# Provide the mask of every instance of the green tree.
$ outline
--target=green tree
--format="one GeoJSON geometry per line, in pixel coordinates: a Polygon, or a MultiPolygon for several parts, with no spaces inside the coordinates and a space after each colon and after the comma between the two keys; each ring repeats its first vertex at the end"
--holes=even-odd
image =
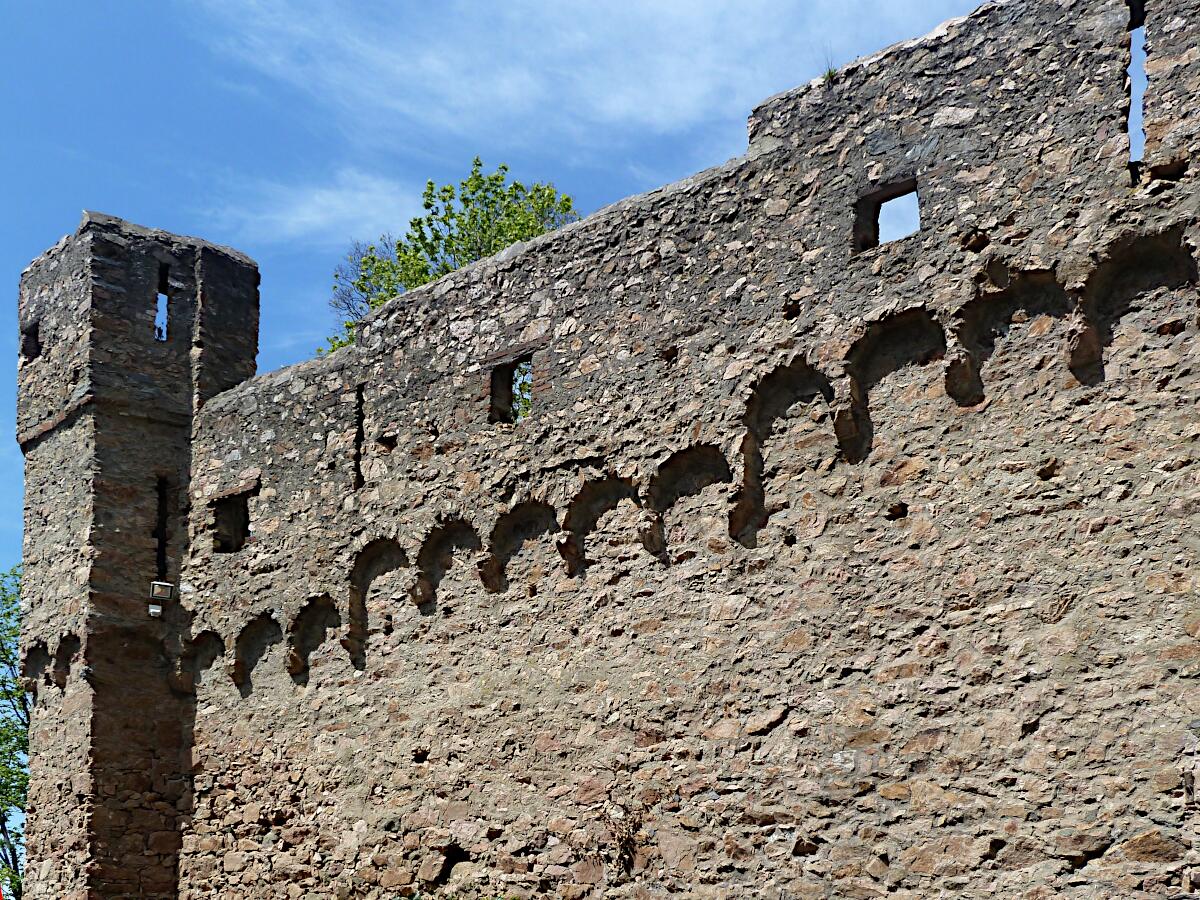
{"type": "Polygon", "coordinates": [[[20,900],[22,893],[22,876],[24,864],[23,836],[21,826],[25,812],[28,784],[28,759],[29,703],[21,678],[19,649],[20,627],[20,568],[16,567],[5,573],[0,573],[0,881],[5,887],[5,899],[20,900]]]}
{"type": "Polygon", "coordinates": [[[474,158],[470,175],[457,186],[427,183],[423,196],[424,215],[411,219],[407,233],[394,243],[385,235],[377,244],[353,245],[344,262],[335,271],[331,307],[345,319],[342,330],[328,339],[330,352],[353,342],[356,321],[394,296],[434,280],[469,263],[491,256],[516,242],[528,240],[578,219],[572,198],[559,192],[551,183],[526,184],[508,180],[508,167],[502,163],[495,172],[485,175],[480,157],[474,158]]]}

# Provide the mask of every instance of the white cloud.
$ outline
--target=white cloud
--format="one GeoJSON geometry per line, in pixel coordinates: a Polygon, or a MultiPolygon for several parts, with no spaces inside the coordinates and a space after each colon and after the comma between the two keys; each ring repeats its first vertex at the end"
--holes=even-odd
{"type": "Polygon", "coordinates": [[[419,210],[420,186],[371,173],[382,164],[390,171],[413,171],[415,159],[435,159],[449,147],[487,148],[488,154],[528,151],[595,172],[618,167],[646,189],[745,151],[744,121],[757,102],[819,75],[830,61],[836,65],[929,30],[944,19],[970,11],[976,0],[529,0],[376,3],[365,0],[197,0],[205,20],[195,31],[223,55],[266,81],[232,76],[231,82],[258,93],[260,84],[287,85],[297,112],[345,139],[340,158],[355,161],[324,178],[229,185],[229,203],[208,212],[215,225],[246,244],[291,242],[325,249],[400,228],[419,210]]]}
{"type": "Polygon", "coordinates": [[[354,124],[359,137],[393,140],[398,133],[419,145],[423,129],[439,133],[499,136],[517,146],[586,138],[598,144],[636,140],[638,135],[673,135],[733,116],[742,121],[758,101],[815,77],[829,58],[836,64],[925,32],[943,19],[972,9],[975,0],[639,0],[523,0],[386,4],[333,0],[200,0],[215,22],[211,37],[222,50],[269,77],[309,93],[329,111],[354,124]]]}
{"type": "Polygon", "coordinates": [[[420,210],[420,189],[412,190],[397,181],[346,167],[327,180],[313,183],[284,183],[270,182],[253,185],[240,185],[226,194],[237,199],[207,211],[207,216],[219,230],[233,235],[235,240],[249,244],[295,243],[311,247],[342,247],[351,236],[369,240],[384,232],[393,231],[420,210]]]}

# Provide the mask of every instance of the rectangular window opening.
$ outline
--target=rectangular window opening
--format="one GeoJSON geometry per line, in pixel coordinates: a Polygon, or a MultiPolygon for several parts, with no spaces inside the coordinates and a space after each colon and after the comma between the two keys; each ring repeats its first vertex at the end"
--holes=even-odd
{"type": "Polygon", "coordinates": [[[912,178],[892,183],[860,198],[855,207],[854,252],[862,252],[916,233],[921,228],[919,201],[916,178],[912,178]]]}
{"type": "Polygon", "coordinates": [[[1138,173],[1145,153],[1144,108],[1148,79],[1146,69],[1146,47],[1144,13],[1139,3],[1131,3],[1130,46],[1130,64],[1127,70],[1130,106],[1127,118],[1127,127],[1129,142],[1129,160],[1136,184],[1138,173]]]}
{"type": "Polygon", "coordinates": [[[527,354],[505,364],[494,367],[490,377],[490,401],[489,422],[494,423],[503,423],[514,424],[529,415],[532,405],[532,395],[533,377],[532,354],[527,354]]]}
{"type": "Polygon", "coordinates": [[[157,341],[166,341],[168,336],[169,314],[169,265],[160,263],[158,278],[156,310],[154,329],[154,336],[157,341]]]}
{"type": "Polygon", "coordinates": [[[258,494],[259,488],[253,489],[219,498],[212,503],[214,515],[214,550],[219,553],[230,553],[239,551],[245,546],[250,537],[252,530],[250,520],[249,499],[258,494]]]}
{"type": "Polygon", "coordinates": [[[35,321],[22,327],[20,331],[21,336],[20,355],[26,361],[37,359],[42,354],[42,346],[40,338],[40,322],[35,321]]]}
{"type": "Polygon", "coordinates": [[[168,581],[168,545],[170,529],[170,486],[168,478],[159,476],[156,483],[157,503],[156,525],[153,535],[156,540],[156,580],[161,581],[168,581]]]}

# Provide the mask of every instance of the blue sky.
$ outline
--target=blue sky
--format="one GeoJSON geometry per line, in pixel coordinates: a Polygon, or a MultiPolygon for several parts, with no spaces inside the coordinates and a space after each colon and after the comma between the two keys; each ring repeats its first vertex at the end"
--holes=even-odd
{"type": "Polygon", "coordinates": [[[0,151],[4,188],[0,235],[0,266],[9,287],[0,332],[7,361],[0,375],[0,567],[20,561],[21,457],[14,439],[17,280],[27,262],[74,228],[84,207],[234,246],[254,256],[262,268],[261,372],[308,358],[336,324],[326,305],[332,270],[352,238],[370,239],[385,229],[402,233],[426,179],[458,181],[478,153],[489,168],[506,161],[517,179],[550,181],[574,196],[584,212],[712,166],[745,151],[747,116],[756,102],[893,42],[916,36],[976,6],[974,0],[642,0],[523,0],[425,3],[294,0],[127,0],[103,3],[40,3],[0,0],[1,120],[8,123],[0,151]]]}

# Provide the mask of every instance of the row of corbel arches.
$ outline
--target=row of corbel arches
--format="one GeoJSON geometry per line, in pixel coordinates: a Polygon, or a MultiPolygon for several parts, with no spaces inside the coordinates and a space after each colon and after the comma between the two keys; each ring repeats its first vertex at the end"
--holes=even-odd
{"type": "MultiPolygon", "coordinates": [[[[868,458],[874,433],[870,403],[871,391],[891,375],[907,367],[943,362],[946,393],[960,406],[976,406],[986,398],[981,372],[999,343],[1016,323],[1044,315],[1069,321],[1065,362],[1079,382],[1092,385],[1104,380],[1104,349],[1112,342],[1115,325],[1145,292],[1197,283],[1197,265],[1184,243],[1182,227],[1156,233],[1123,238],[1112,245],[1079,292],[1068,291],[1050,271],[996,272],[946,327],[922,305],[893,310],[863,325],[832,377],[801,357],[779,366],[753,384],[743,413],[742,482],[733,493],[728,535],[745,547],[754,547],[771,514],[764,481],[764,447],[777,423],[797,403],[824,404],[841,455],[852,464],[868,458]]],[[[414,563],[398,542],[390,538],[373,539],[354,555],[344,610],[327,594],[310,599],[285,629],[269,611],[257,615],[236,637],[227,672],[244,694],[250,690],[253,669],[273,644],[286,643],[286,668],[296,683],[307,683],[310,655],[334,634],[343,633],[341,642],[355,668],[366,669],[369,631],[367,599],[373,582],[390,571],[413,569],[408,595],[426,613],[436,607],[439,585],[461,551],[482,555],[476,571],[486,591],[500,594],[508,589],[507,565],[528,541],[551,538],[570,577],[588,568],[588,537],[606,513],[628,500],[644,514],[637,538],[644,550],[667,566],[672,562],[664,521],[677,502],[715,484],[732,484],[735,474],[721,448],[707,443],[687,446],[669,456],[643,485],[611,473],[585,482],[561,515],[547,502],[533,498],[516,504],[497,519],[485,541],[473,524],[460,516],[440,519],[421,542],[414,563]]],[[[187,668],[202,672],[227,653],[224,640],[215,631],[205,631],[191,643],[187,668]]]]}
{"type": "Polygon", "coordinates": [[[340,642],[355,669],[365,669],[371,627],[367,601],[374,581],[397,570],[412,570],[407,591],[411,601],[424,615],[435,612],[442,579],[465,553],[480,557],[474,572],[487,592],[499,594],[509,590],[508,563],[526,546],[543,538],[552,542],[570,576],[578,576],[589,566],[588,536],[607,512],[628,501],[644,513],[637,539],[644,551],[664,565],[670,565],[665,524],[668,513],[680,499],[697,494],[709,485],[732,483],[732,472],[724,454],[713,444],[694,444],[669,456],[641,491],[633,479],[610,474],[586,481],[561,518],[551,504],[534,498],[516,504],[497,518],[485,541],[472,523],[458,515],[440,518],[421,542],[414,560],[394,538],[376,538],[354,553],[345,603],[342,607],[326,594],[311,597],[285,628],[271,611],[261,612],[241,629],[230,648],[216,630],[204,630],[192,640],[179,664],[178,675],[187,690],[232,649],[226,667],[228,675],[245,696],[252,690],[253,671],[274,645],[285,644],[285,668],[297,684],[307,684],[311,654],[334,635],[341,635],[340,642]]]}

